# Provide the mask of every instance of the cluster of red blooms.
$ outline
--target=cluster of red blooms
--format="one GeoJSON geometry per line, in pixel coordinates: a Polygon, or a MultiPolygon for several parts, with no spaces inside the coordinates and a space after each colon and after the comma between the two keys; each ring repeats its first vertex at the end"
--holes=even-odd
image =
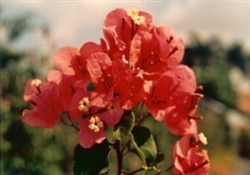
{"type": "Polygon", "coordinates": [[[104,131],[105,127],[113,126],[121,120],[124,110],[132,110],[137,106],[139,102],[144,103],[148,111],[156,120],[165,122],[169,131],[176,135],[182,135],[181,140],[176,143],[174,150],[174,174],[206,174],[209,167],[209,160],[205,150],[199,150],[199,143],[206,143],[205,137],[201,134],[197,134],[196,120],[202,118],[195,115],[197,104],[202,95],[195,92],[201,89],[196,83],[194,72],[188,66],[180,65],[184,52],[184,47],[182,39],[176,35],[170,26],[164,26],[158,27],[153,24],[151,15],[145,12],[132,9],[126,11],[122,9],[115,9],[106,16],[103,29],[104,37],[100,39],[100,44],[90,42],[84,43],[80,49],[73,47],[65,47],[58,50],[54,57],[54,61],[56,69],[49,72],[46,80],[33,79],[27,82],[24,95],[24,101],[31,103],[32,110],[25,109],[22,114],[22,120],[29,125],[49,128],[55,126],[61,119],[59,115],[66,111],[69,115],[72,121],[77,121],[79,125],[79,142],[82,147],[86,148],[90,148],[96,143],[100,143],[106,138],[104,131]],[[90,83],[95,87],[90,91],[88,87],[90,83]]]}

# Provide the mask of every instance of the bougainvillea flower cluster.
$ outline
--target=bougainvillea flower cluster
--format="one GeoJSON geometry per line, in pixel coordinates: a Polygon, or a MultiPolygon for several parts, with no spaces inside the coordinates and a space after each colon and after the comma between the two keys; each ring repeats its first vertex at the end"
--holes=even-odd
{"type": "Polygon", "coordinates": [[[172,134],[183,136],[176,144],[174,150],[174,174],[206,174],[209,166],[209,161],[206,150],[199,150],[199,145],[204,139],[204,135],[198,135],[196,120],[203,118],[195,115],[198,103],[203,96],[196,92],[202,88],[196,84],[196,80],[194,72],[188,67],[180,64],[184,54],[184,45],[182,40],[174,31],[171,26],[157,26],[153,23],[151,15],[145,12],[134,9],[127,10],[121,9],[116,9],[107,14],[103,28],[104,37],[100,39],[100,43],[88,42],[84,43],[81,48],[69,47],[64,47],[60,49],[55,53],[54,58],[55,69],[49,72],[46,80],[33,79],[27,82],[24,94],[24,100],[30,103],[31,109],[25,109],[22,114],[22,120],[29,125],[49,128],[53,127],[62,120],[61,115],[67,113],[71,121],[78,122],[79,132],[79,144],[85,148],[90,148],[96,143],[100,144],[106,138],[104,130],[108,127],[112,127],[120,121],[125,110],[131,111],[135,109],[138,104],[144,104],[152,117],[159,121],[165,122],[167,127],[172,134]]]}

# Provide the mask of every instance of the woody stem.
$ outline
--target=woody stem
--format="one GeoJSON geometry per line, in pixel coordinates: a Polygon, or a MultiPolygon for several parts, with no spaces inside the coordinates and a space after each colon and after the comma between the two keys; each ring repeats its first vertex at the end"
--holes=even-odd
{"type": "Polygon", "coordinates": [[[117,175],[121,175],[122,173],[122,165],[123,157],[122,153],[120,149],[120,141],[118,140],[114,143],[113,148],[115,149],[117,156],[117,169],[118,167],[117,171],[117,175]]]}

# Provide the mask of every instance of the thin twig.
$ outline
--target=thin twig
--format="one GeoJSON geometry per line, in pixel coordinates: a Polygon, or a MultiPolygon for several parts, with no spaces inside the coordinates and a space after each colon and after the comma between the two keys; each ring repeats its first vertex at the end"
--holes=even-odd
{"type": "Polygon", "coordinates": [[[159,172],[154,175],[159,175],[163,172],[166,172],[170,170],[175,166],[173,165],[172,165],[166,169],[159,172]]]}
{"type": "Polygon", "coordinates": [[[129,173],[126,173],[126,175],[132,175],[141,171],[145,170],[145,168],[141,168],[139,169],[138,169],[129,173]]]}
{"type": "Polygon", "coordinates": [[[126,143],[124,145],[121,151],[123,154],[126,148],[130,142],[132,140],[128,139],[126,143]]]}
{"type": "Polygon", "coordinates": [[[66,126],[68,126],[72,127],[79,131],[80,130],[77,126],[76,127],[70,119],[71,124],[69,124],[65,121],[64,120],[62,117],[61,120],[66,126]]]}
{"type": "Polygon", "coordinates": [[[136,125],[138,126],[147,118],[151,116],[151,114],[149,113],[144,117],[143,117],[138,120],[136,125]]]}

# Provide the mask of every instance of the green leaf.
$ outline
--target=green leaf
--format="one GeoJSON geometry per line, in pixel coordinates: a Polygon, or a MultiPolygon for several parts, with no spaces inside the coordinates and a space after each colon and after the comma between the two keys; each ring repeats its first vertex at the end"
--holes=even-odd
{"type": "Polygon", "coordinates": [[[142,161],[143,166],[147,166],[146,157],[144,153],[142,151],[138,146],[136,142],[135,141],[134,137],[132,133],[129,134],[130,136],[132,147],[133,147],[131,151],[134,151],[138,154],[142,161]]]}
{"type": "Polygon", "coordinates": [[[86,149],[82,147],[78,144],[75,148],[74,153],[74,165],[73,169],[74,175],[96,175],[106,173],[109,169],[109,162],[108,158],[110,152],[109,145],[106,139],[102,143],[98,144],[96,144],[92,147],[88,149],[86,149]]]}
{"type": "Polygon", "coordinates": [[[160,153],[159,152],[156,156],[156,157],[153,163],[152,164],[157,167],[158,165],[162,163],[165,159],[165,155],[160,153]]]}
{"type": "Polygon", "coordinates": [[[141,126],[135,126],[132,131],[131,144],[132,142],[132,150],[135,149],[136,151],[136,152],[142,160],[143,164],[146,166],[152,165],[152,164],[155,160],[157,156],[157,150],[155,142],[153,136],[148,128],[141,126]]]}
{"type": "Polygon", "coordinates": [[[135,122],[135,117],[133,112],[127,111],[126,111],[119,122],[114,126],[113,139],[114,140],[120,140],[124,138],[131,132],[135,122]]]}

